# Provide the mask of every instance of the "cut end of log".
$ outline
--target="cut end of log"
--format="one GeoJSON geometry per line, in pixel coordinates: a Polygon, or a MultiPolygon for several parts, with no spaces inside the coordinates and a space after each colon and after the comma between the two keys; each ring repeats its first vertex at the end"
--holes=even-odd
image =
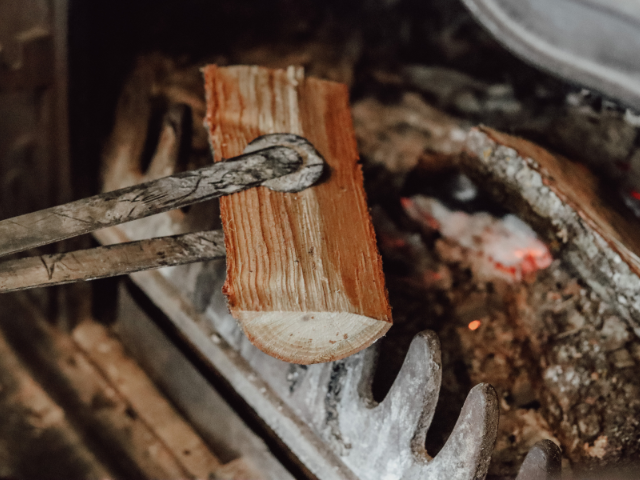
{"type": "Polygon", "coordinates": [[[245,333],[252,343],[264,352],[276,358],[297,364],[309,364],[339,360],[355,353],[372,344],[389,330],[392,324],[386,321],[377,320],[361,315],[343,312],[268,312],[242,311],[234,313],[245,333]]]}

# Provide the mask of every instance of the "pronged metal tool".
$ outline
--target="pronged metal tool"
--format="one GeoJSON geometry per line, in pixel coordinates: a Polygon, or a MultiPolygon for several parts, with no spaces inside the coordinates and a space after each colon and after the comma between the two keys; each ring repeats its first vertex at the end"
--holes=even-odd
{"type": "MultiPolygon", "coordinates": [[[[0,256],[8,255],[156,214],[259,186],[263,186],[277,191],[295,193],[313,185],[323,173],[323,159],[311,144],[302,137],[288,134],[274,134],[260,137],[248,146],[245,154],[198,170],[190,171],[95,196],[59,206],[0,221],[0,256]]],[[[162,237],[65,253],[36,256],[0,262],[0,293],[42,286],[61,284],[125,274],[153,268],[186,264],[225,256],[222,231],[209,231],[166,237],[162,237]]]]}

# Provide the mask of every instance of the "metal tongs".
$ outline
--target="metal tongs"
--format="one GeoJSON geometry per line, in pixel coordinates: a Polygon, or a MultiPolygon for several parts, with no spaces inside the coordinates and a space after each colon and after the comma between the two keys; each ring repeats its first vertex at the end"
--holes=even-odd
{"type": "MultiPolygon", "coordinates": [[[[275,191],[295,193],[310,187],[321,177],[324,159],[306,139],[293,134],[272,134],[262,136],[251,142],[242,155],[198,170],[189,171],[50,208],[0,221],[0,256],[8,255],[156,214],[263,185],[275,191]]],[[[138,241],[69,252],[7,260],[0,263],[0,293],[45,286],[97,279],[166,266],[172,266],[225,257],[223,232],[214,230],[138,241]]]]}

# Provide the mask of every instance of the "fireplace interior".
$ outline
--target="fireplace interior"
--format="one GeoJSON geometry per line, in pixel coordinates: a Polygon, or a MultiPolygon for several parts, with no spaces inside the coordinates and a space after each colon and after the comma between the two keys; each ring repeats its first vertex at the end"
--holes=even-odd
{"type": "MultiPolygon", "coordinates": [[[[206,104],[201,69],[205,65],[304,66],[305,75],[347,84],[369,207],[382,260],[395,325],[383,339],[357,356],[322,365],[285,364],[254,350],[228,314],[221,290],[225,273],[224,259],[158,272],[3,295],[0,311],[0,478],[208,478],[212,479],[383,478],[357,462],[360,449],[383,442],[390,462],[404,451],[380,431],[388,418],[366,425],[355,416],[346,435],[347,392],[367,374],[371,381],[368,409],[391,397],[410,406],[417,420],[425,402],[410,392],[435,392],[438,401],[422,447],[434,461],[443,453],[474,386],[492,385],[499,414],[486,479],[637,479],[640,473],[640,327],[624,315],[625,298],[608,296],[564,254],[562,246],[508,192],[507,182],[487,182],[467,151],[469,130],[482,126],[530,141],[558,156],[560,164],[598,180],[585,201],[609,208],[640,232],[640,122],[635,111],[606,92],[594,92],[535,67],[511,53],[483,28],[459,0],[264,0],[150,0],[94,2],[52,0],[4,1],[0,6],[0,214],[3,219],[128,185],[127,171],[148,172],[162,147],[163,134],[174,131],[178,144],[175,173],[203,167],[213,161],[204,121],[206,104]],[[410,350],[425,330],[439,340],[441,386],[427,389],[428,377],[410,376],[411,361],[427,363],[410,350]],[[528,453],[541,446],[550,467],[535,476],[521,468],[528,453]]],[[[165,234],[220,228],[218,201],[214,200],[162,215],[160,220],[80,237],[36,253],[51,253],[165,234]]],[[[384,479],[447,478],[446,469],[419,477],[420,460],[416,466],[384,479]]],[[[468,478],[486,478],[470,467],[468,478]]]]}

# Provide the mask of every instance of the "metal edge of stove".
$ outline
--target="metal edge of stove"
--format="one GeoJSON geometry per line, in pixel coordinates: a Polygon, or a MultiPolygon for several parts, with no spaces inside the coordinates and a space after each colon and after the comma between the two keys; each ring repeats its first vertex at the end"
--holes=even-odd
{"type": "Polygon", "coordinates": [[[596,91],[605,96],[616,100],[636,110],[640,110],[640,5],[632,0],[618,0],[614,2],[597,0],[462,0],[478,21],[505,47],[526,61],[554,75],[596,91]]]}

